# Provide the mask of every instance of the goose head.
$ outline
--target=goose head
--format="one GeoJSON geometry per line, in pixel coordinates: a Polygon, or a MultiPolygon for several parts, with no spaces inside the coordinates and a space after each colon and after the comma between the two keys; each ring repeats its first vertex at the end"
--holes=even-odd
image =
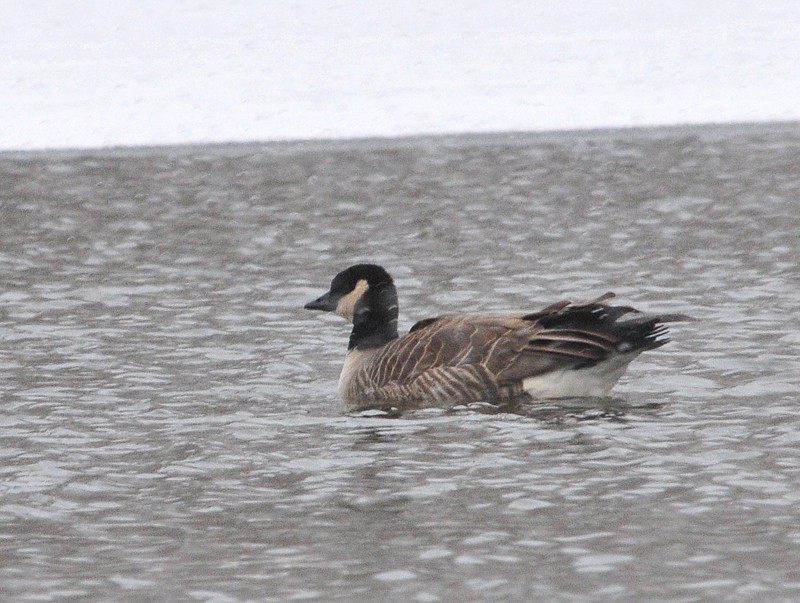
{"type": "Polygon", "coordinates": [[[304,306],[305,309],[332,312],[344,318],[353,324],[349,349],[356,348],[378,347],[397,337],[398,302],[396,289],[391,277],[385,269],[380,266],[372,264],[356,264],[337,274],[332,280],[329,291],[304,306]]]}

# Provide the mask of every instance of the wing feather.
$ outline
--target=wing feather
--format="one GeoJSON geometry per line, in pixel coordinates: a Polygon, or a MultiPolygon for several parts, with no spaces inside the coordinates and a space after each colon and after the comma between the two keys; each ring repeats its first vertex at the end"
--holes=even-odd
{"type": "Polygon", "coordinates": [[[560,301],[532,314],[516,315],[469,315],[441,316],[417,322],[406,336],[394,340],[377,350],[356,371],[350,392],[358,392],[358,399],[414,401],[481,400],[520,395],[524,379],[554,370],[589,367],[619,354],[627,354],[657,347],[666,343],[664,322],[686,318],[679,315],[647,316],[628,306],[608,306],[603,302],[615,296],[610,292],[590,301],[579,303],[560,301]]]}

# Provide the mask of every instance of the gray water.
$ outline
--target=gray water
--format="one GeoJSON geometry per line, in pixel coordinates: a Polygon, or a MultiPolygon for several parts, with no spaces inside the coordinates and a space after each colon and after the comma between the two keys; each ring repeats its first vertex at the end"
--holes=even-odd
{"type": "Polygon", "coordinates": [[[0,472],[0,598],[4,601],[412,601],[800,601],[800,242],[800,124],[750,126],[96,151],[0,155],[0,472]],[[303,311],[301,305],[325,291],[334,273],[361,259],[383,263],[394,274],[400,293],[401,327],[445,311],[535,310],[562,297],[588,298],[610,290],[644,310],[692,313],[700,322],[673,325],[671,343],[638,359],[609,399],[530,404],[511,414],[484,407],[418,411],[397,417],[344,415],[334,391],[349,332],[339,318],[303,311]]]}

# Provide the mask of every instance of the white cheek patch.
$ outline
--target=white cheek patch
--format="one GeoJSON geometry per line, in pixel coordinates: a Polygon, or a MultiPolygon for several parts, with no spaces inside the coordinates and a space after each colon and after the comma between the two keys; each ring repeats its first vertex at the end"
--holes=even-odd
{"type": "Polygon", "coordinates": [[[356,285],[352,291],[341,298],[338,303],[334,313],[352,322],[354,314],[354,309],[357,303],[363,296],[370,287],[365,279],[361,279],[356,284],[356,285]]]}

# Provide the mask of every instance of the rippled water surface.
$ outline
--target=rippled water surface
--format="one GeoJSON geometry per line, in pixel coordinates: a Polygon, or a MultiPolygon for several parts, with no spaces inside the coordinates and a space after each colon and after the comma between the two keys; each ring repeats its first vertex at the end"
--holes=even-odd
{"type": "Polygon", "coordinates": [[[800,601],[800,217],[800,129],[799,125],[577,133],[0,155],[0,594],[3,601],[619,601],[800,601]],[[528,405],[511,414],[487,408],[419,411],[401,416],[346,416],[335,398],[335,386],[349,331],[337,318],[302,311],[302,304],[325,291],[335,272],[360,259],[384,263],[397,279],[403,326],[447,310],[534,310],[565,296],[584,298],[610,290],[647,311],[688,311],[701,321],[674,325],[672,343],[637,360],[609,399],[528,405]]]}

